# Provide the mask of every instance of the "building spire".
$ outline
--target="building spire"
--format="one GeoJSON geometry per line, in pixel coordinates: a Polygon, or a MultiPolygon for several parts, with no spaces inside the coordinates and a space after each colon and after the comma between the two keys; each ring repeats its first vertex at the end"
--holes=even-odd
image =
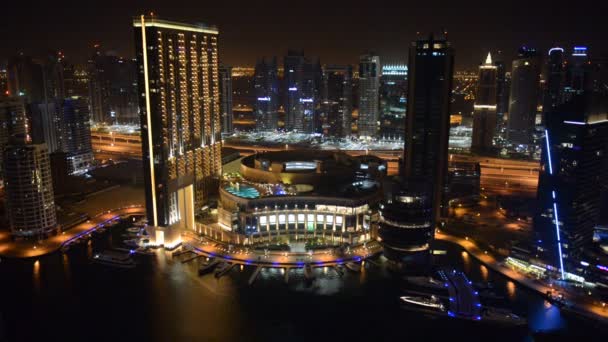
{"type": "Polygon", "coordinates": [[[487,65],[491,65],[492,63],[491,53],[489,52],[485,61],[486,66],[487,65]]]}

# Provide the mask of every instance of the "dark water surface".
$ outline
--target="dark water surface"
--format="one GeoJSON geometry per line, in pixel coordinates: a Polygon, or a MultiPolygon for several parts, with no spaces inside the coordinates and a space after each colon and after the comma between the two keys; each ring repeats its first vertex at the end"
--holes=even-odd
{"type": "Polygon", "coordinates": [[[139,257],[139,265],[134,269],[119,269],[89,263],[88,257],[94,250],[103,249],[120,239],[121,229],[116,229],[110,234],[95,238],[91,246],[82,245],[71,249],[66,255],[57,253],[35,260],[3,260],[0,265],[0,341],[142,341],[396,341],[462,341],[533,341],[573,340],[584,336],[586,341],[608,341],[607,327],[564,314],[557,308],[549,305],[539,296],[519,287],[482,266],[456,246],[438,243],[438,248],[447,250],[447,256],[436,256],[436,263],[464,270],[472,281],[493,281],[497,292],[507,298],[501,304],[528,318],[530,329],[514,329],[444,318],[433,318],[400,309],[398,298],[406,287],[404,281],[384,268],[369,264],[360,275],[346,271],[342,278],[332,269],[316,269],[317,280],[311,285],[306,284],[301,270],[290,272],[289,284],[285,284],[280,270],[264,270],[251,287],[247,282],[254,269],[250,267],[234,268],[229,275],[217,280],[213,275],[197,276],[198,260],[183,264],[179,261],[188,256],[174,257],[162,251],[151,257],[139,257]]]}

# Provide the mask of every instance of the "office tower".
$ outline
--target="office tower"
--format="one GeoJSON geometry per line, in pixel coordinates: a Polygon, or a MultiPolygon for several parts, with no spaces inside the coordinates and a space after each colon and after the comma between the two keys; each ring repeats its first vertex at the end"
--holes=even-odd
{"type": "Polygon", "coordinates": [[[8,90],[10,96],[23,96],[27,102],[43,102],[45,99],[45,95],[43,74],[43,70],[41,65],[28,56],[20,55],[10,59],[8,65],[8,90]]]}
{"type": "Polygon", "coordinates": [[[220,66],[219,69],[220,92],[221,110],[221,115],[222,121],[221,128],[222,128],[221,132],[224,134],[233,134],[233,115],[232,84],[232,66],[220,66]]]}
{"type": "Polygon", "coordinates": [[[286,117],[285,128],[288,130],[293,130],[306,133],[313,133],[316,129],[316,123],[315,112],[319,99],[319,90],[321,79],[321,72],[319,63],[310,59],[305,57],[303,50],[297,50],[289,49],[287,55],[284,59],[285,111],[286,117]]]}
{"type": "Polygon", "coordinates": [[[494,135],[497,123],[497,112],[496,114],[497,105],[496,100],[497,68],[492,62],[490,53],[489,52],[484,64],[479,65],[479,74],[474,107],[472,141],[471,150],[475,152],[489,152],[492,148],[494,135]]]}
{"type": "Polygon", "coordinates": [[[32,103],[27,106],[30,125],[30,133],[31,139],[34,144],[46,144],[50,154],[59,151],[63,151],[64,146],[65,128],[63,125],[62,101],[52,101],[54,102],[32,103]]]}
{"type": "Polygon", "coordinates": [[[382,71],[380,91],[381,125],[380,123],[380,137],[388,139],[403,139],[405,131],[405,119],[407,104],[407,76],[408,70],[406,64],[390,64],[382,65],[382,71]]]}
{"type": "Polygon", "coordinates": [[[346,137],[351,134],[352,104],[353,95],[352,92],[352,66],[343,66],[329,65],[324,68],[323,75],[323,94],[322,109],[324,122],[322,126],[324,134],[333,137],[346,137]]]}
{"type": "Polygon", "coordinates": [[[4,151],[4,165],[6,195],[11,234],[16,238],[44,238],[53,232],[57,227],[56,215],[48,150],[44,144],[33,144],[17,143],[8,146],[4,151]]]}
{"type": "Polygon", "coordinates": [[[76,97],[65,99],[62,104],[62,115],[61,119],[63,128],[63,135],[62,150],[67,154],[68,162],[68,168],[70,173],[77,173],[87,171],[94,158],[92,153],[90,129],[90,113],[88,104],[86,100],[76,97]]]}
{"type": "Polygon", "coordinates": [[[15,97],[2,97],[0,100],[0,175],[1,175],[3,163],[2,152],[6,146],[8,146],[10,142],[15,140],[26,141],[28,130],[24,100],[23,98],[15,97]]]}
{"type": "Polygon", "coordinates": [[[573,48],[573,52],[568,57],[568,62],[566,66],[563,94],[563,102],[567,101],[576,95],[583,93],[587,85],[585,83],[589,78],[589,60],[586,47],[577,46],[573,48]]]}
{"type": "Polygon", "coordinates": [[[518,50],[518,55],[512,64],[511,83],[507,128],[507,137],[510,143],[514,145],[529,145],[533,143],[533,135],[535,124],[535,118],[537,110],[540,70],[540,59],[536,50],[532,48],[523,47],[518,50]]]}
{"type": "Polygon", "coordinates": [[[263,58],[256,63],[253,82],[255,99],[254,106],[254,114],[256,122],[256,129],[259,131],[275,131],[278,127],[278,75],[276,57],[269,60],[263,58]]]}
{"type": "Polygon", "coordinates": [[[407,178],[423,178],[432,186],[433,219],[438,219],[443,210],[448,168],[448,144],[450,120],[450,95],[452,87],[454,56],[453,50],[445,37],[441,36],[437,39],[432,33],[428,39],[420,39],[412,43],[409,53],[408,98],[408,107],[406,119],[405,164],[403,175],[407,178]]]}
{"type": "Polygon", "coordinates": [[[583,94],[575,95],[568,101],[547,114],[545,120],[545,138],[543,143],[537,196],[539,209],[534,221],[534,228],[538,236],[537,243],[537,253],[542,255],[547,263],[560,271],[562,279],[568,269],[579,263],[583,251],[591,246],[594,228],[599,222],[601,198],[606,191],[606,181],[608,174],[608,102],[606,95],[586,90],[583,94]]]}
{"type": "Polygon", "coordinates": [[[89,96],[91,105],[92,117],[94,122],[111,124],[120,123],[133,123],[138,121],[138,110],[136,76],[136,66],[134,61],[110,54],[105,54],[101,52],[97,44],[96,49],[88,63],[89,87],[89,96]]]}
{"type": "Polygon", "coordinates": [[[157,229],[154,233],[156,244],[171,248],[180,242],[179,228],[195,229],[194,215],[207,203],[209,193],[216,190],[222,168],[221,160],[220,93],[219,79],[218,32],[217,28],[195,23],[180,23],[143,15],[133,20],[139,77],[137,82],[140,94],[141,126],[146,201],[148,224],[157,229]]]}
{"type": "MultiPolygon", "coordinates": [[[[88,98],[90,94],[89,89],[89,80],[87,71],[83,67],[68,63],[65,63],[63,71],[65,97],[73,97],[88,98]]],[[[137,87],[133,86],[135,94],[136,92],[135,88],[137,87]]],[[[135,101],[137,105],[137,100],[135,100],[135,101]]]]}
{"type": "Polygon", "coordinates": [[[563,102],[564,97],[563,90],[564,92],[565,72],[566,62],[564,54],[564,49],[560,47],[554,47],[548,50],[548,56],[546,66],[546,76],[545,89],[543,103],[543,113],[547,113],[552,111],[563,102]]]}
{"type": "Polygon", "coordinates": [[[497,97],[496,101],[497,105],[497,128],[502,129],[505,125],[505,116],[508,112],[509,103],[510,83],[510,78],[506,72],[506,68],[504,62],[500,61],[495,61],[496,71],[497,75],[496,92],[497,97]]]}
{"type": "Polygon", "coordinates": [[[360,57],[359,68],[359,101],[358,130],[358,134],[360,138],[374,138],[378,135],[379,111],[379,93],[381,70],[380,61],[378,56],[368,54],[360,57]]]}
{"type": "Polygon", "coordinates": [[[8,86],[8,72],[6,68],[7,67],[0,67],[0,97],[5,97],[9,95],[8,86]]]}

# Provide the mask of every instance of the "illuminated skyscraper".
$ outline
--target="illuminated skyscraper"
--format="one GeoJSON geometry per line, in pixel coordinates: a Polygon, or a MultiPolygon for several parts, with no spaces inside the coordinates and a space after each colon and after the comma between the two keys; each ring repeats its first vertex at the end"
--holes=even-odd
{"type": "Polygon", "coordinates": [[[376,138],[379,128],[379,96],[381,69],[379,57],[367,54],[360,57],[359,68],[359,106],[358,125],[358,136],[364,138],[376,138]]]}
{"type": "Polygon", "coordinates": [[[450,119],[450,98],[453,76],[454,54],[453,50],[445,37],[436,38],[431,34],[428,39],[420,39],[412,43],[409,50],[408,103],[406,122],[405,162],[403,175],[407,178],[425,179],[430,185],[434,221],[440,217],[444,203],[448,173],[448,146],[450,119]]]}
{"type": "Polygon", "coordinates": [[[290,49],[284,59],[285,112],[286,116],[285,128],[288,130],[294,130],[300,132],[311,133],[316,130],[316,124],[315,111],[319,102],[319,91],[321,79],[321,71],[318,62],[313,61],[305,56],[303,51],[290,49]]]}
{"type": "Polygon", "coordinates": [[[11,234],[18,238],[44,238],[57,229],[56,210],[55,206],[50,163],[48,151],[45,144],[34,144],[16,143],[8,146],[3,152],[6,193],[11,234]]]}
{"type": "Polygon", "coordinates": [[[232,66],[220,66],[219,70],[220,84],[221,113],[222,121],[222,133],[227,134],[232,134],[233,130],[233,121],[232,78],[232,66]]]}
{"type": "Polygon", "coordinates": [[[509,110],[507,126],[507,137],[510,142],[515,145],[528,145],[533,143],[533,135],[537,110],[539,88],[540,66],[540,59],[536,50],[531,48],[523,47],[519,49],[517,58],[513,62],[511,76],[511,86],[509,100],[509,110]]]}
{"type": "Polygon", "coordinates": [[[608,173],[608,164],[606,158],[608,154],[608,102],[606,97],[597,97],[587,94],[575,95],[572,99],[546,115],[546,127],[538,189],[539,211],[535,217],[534,228],[538,235],[538,250],[549,264],[559,269],[571,267],[582,254],[583,250],[591,246],[594,227],[599,223],[601,198],[605,190],[608,173]]]}
{"type": "Polygon", "coordinates": [[[159,228],[156,232],[155,244],[172,246],[179,242],[179,237],[174,235],[177,228],[193,229],[195,213],[200,210],[208,199],[208,193],[214,190],[221,174],[220,97],[218,62],[218,28],[197,24],[173,22],[154,17],[141,16],[133,20],[139,76],[138,83],[140,96],[141,127],[148,224],[159,228]]]}
{"type": "Polygon", "coordinates": [[[275,131],[278,127],[278,75],[276,57],[269,60],[263,58],[257,62],[255,69],[253,82],[255,99],[254,106],[254,114],[256,121],[256,129],[259,131],[275,131]]]}
{"type": "Polygon", "coordinates": [[[553,47],[548,52],[548,57],[546,67],[546,77],[545,90],[543,102],[543,112],[546,113],[553,110],[563,102],[563,96],[565,77],[565,62],[564,49],[560,47],[553,47]]]}
{"type": "Polygon", "coordinates": [[[28,128],[24,100],[23,98],[15,97],[2,97],[0,100],[0,177],[2,174],[3,157],[2,152],[9,143],[17,140],[23,142],[27,141],[28,128]]]}
{"type": "Polygon", "coordinates": [[[323,99],[322,104],[324,116],[323,130],[328,136],[337,137],[346,137],[351,134],[352,100],[352,66],[339,66],[331,65],[324,68],[324,73],[323,99]]]}
{"type": "Polygon", "coordinates": [[[380,136],[389,139],[403,139],[405,130],[405,119],[407,104],[407,76],[408,72],[407,65],[403,64],[386,64],[382,66],[382,71],[380,91],[381,125],[380,123],[380,136]]]}
{"type": "Polygon", "coordinates": [[[490,53],[489,52],[485,62],[479,66],[479,76],[474,107],[472,143],[471,150],[478,152],[489,151],[493,145],[493,140],[496,127],[497,116],[496,111],[497,107],[496,100],[497,99],[496,92],[497,68],[492,62],[490,53]]]}
{"type": "Polygon", "coordinates": [[[62,133],[62,149],[67,155],[69,173],[75,173],[84,172],[88,170],[94,158],[91,144],[90,121],[90,112],[88,104],[85,99],[75,97],[65,99],[62,103],[61,107],[62,113],[61,121],[62,133]]]}

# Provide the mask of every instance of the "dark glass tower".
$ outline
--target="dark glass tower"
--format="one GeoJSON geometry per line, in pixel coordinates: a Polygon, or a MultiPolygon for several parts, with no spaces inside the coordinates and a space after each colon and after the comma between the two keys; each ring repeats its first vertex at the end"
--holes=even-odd
{"type": "Polygon", "coordinates": [[[158,245],[172,246],[179,241],[179,235],[173,239],[176,228],[194,229],[194,216],[208,200],[208,194],[216,189],[221,171],[220,98],[218,62],[218,28],[194,23],[181,23],[164,20],[154,17],[140,16],[133,20],[139,77],[138,82],[140,98],[141,129],[148,224],[157,227],[167,227],[156,231],[155,240],[158,245]]]}
{"type": "Polygon", "coordinates": [[[276,57],[269,60],[263,58],[256,63],[253,82],[255,99],[254,100],[254,114],[256,122],[256,129],[259,131],[275,131],[278,127],[278,78],[276,57]]]}
{"type": "Polygon", "coordinates": [[[473,130],[471,150],[475,152],[487,152],[491,150],[493,145],[493,140],[496,127],[497,116],[496,111],[497,107],[496,100],[497,68],[492,62],[491,56],[489,52],[485,62],[479,66],[479,76],[474,107],[473,122],[473,130]]]}
{"type": "Polygon", "coordinates": [[[232,78],[232,66],[220,66],[219,69],[220,91],[221,104],[222,130],[222,134],[232,134],[233,130],[233,121],[232,78]]]}
{"type": "Polygon", "coordinates": [[[396,64],[386,64],[382,65],[382,71],[380,91],[380,106],[381,112],[380,137],[387,139],[404,139],[405,131],[405,120],[407,104],[407,79],[408,70],[405,64],[398,63],[396,64]]]}
{"type": "Polygon", "coordinates": [[[358,132],[359,137],[364,138],[376,138],[379,128],[379,96],[381,69],[379,57],[369,54],[367,54],[360,57],[359,68],[359,97],[358,132]]]}
{"type": "Polygon", "coordinates": [[[565,77],[565,62],[564,49],[560,47],[554,47],[549,50],[546,66],[546,83],[543,104],[543,113],[547,113],[552,111],[563,102],[563,96],[565,77]]]}
{"type": "Polygon", "coordinates": [[[316,111],[319,100],[319,91],[321,79],[321,72],[319,64],[305,57],[303,50],[294,50],[290,49],[284,59],[285,114],[286,116],[285,128],[288,130],[293,130],[306,133],[312,133],[316,131],[316,111]]]}
{"type": "Polygon", "coordinates": [[[445,193],[448,169],[448,146],[450,119],[450,97],[452,86],[454,59],[454,52],[446,38],[442,36],[438,38],[431,34],[428,39],[420,39],[412,43],[409,53],[408,98],[408,107],[406,121],[405,163],[403,174],[405,178],[418,178],[425,179],[431,186],[432,192],[431,196],[434,220],[441,216],[445,193]]]}
{"type": "Polygon", "coordinates": [[[593,89],[590,76],[582,81],[585,90],[547,114],[545,120],[545,139],[542,147],[541,170],[539,176],[538,197],[539,211],[535,217],[534,228],[538,236],[537,245],[538,251],[550,265],[561,271],[562,278],[563,271],[573,266],[586,248],[591,246],[594,227],[599,223],[601,198],[607,189],[606,184],[608,177],[608,98],[606,89],[593,89]]]}
{"type": "Polygon", "coordinates": [[[511,86],[509,100],[509,114],[507,125],[507,137],[511,144],[516,145],[529,145],[533,143],[533,135],[537,110],[539,88],[540,66],[540,58],[536,50],[531,48],[523,47],[519,49],[517,58],[513,62],[511,76],[511,86]]]}
{"type": "Polygon", "coordinates": [[[324,68],[324,79],[322,109],[324,115],[323,130],[324,134],[333,137],[348,137],[351,133],[352,99],[352,66],[337,66],[331,65],[324,68]]]}

